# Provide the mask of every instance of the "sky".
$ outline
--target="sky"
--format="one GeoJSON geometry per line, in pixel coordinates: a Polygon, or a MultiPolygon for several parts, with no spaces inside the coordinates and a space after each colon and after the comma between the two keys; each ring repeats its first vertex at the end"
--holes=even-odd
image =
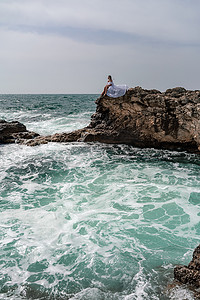
{"type": "Polygon", "coordinates": [[[182,86],[188,89],[200,89],[200,0],[65,0],[0,0],[0,94],[5,93],[88,93],[100,94],[107,80],[108,75],[112,74],[115,84],[126,84],[130,87],[140,86],[146,89],[158,89],[162,91],[178,86],[182,86]]]}

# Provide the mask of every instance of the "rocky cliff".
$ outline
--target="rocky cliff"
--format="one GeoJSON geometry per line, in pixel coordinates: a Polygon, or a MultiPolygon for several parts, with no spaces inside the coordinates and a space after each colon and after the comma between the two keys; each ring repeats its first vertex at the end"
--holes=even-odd
{"type": "Polygon", "coordinates": [[[91,118],[91,123],[85,128],[69,133],[61,133],[43,137],[36,137],[32,139],[27,139],[16,137],[17,142],[24,143],[28,145],[35,145],[50,142],[72,142],[76,141],[109,143],[122,144],[129,144],[138,147],[152,147],[160,149],[181,150],[185,150],[191,152],[200,153],[200,91],[189,91],[180,87],[169,89],[162,93],[157,90],[147,90],[140,87],[129,89],[125,96],[113,99],[115,98],[104,97],[96,100],[97,108],[95,113],[91,118]]]}
{"type": "Polygon", "coordinates": [[[181,283],[186,284],[195,291],[195,299],[200,299],[200,244],[194,251],[192,260],[188,265],[188,266],[179,265],[175,267],[174,272],[174,279],[181,283]]]}
{"type": "Polygon", "coordinates": [[[92,116],[92,120],[90,125],[91,131],[86,135],[84,140],[89,141],[96,141],[114,143],[122,143],[129,144],[140,147],[150,147],[172,149],[179,149],[191,151],[200,151],[200,91],[188,91],[183,88],[168,89],[165,93],[155,90],[145,90],[139,87],[130,90],[123,98],[113,99],[106,98],[97,100],[97,112],[92,116]]]}

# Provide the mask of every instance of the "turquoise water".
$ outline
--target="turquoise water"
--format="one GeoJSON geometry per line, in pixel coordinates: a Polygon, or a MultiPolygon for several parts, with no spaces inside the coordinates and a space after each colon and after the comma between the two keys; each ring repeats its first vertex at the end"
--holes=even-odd
{"type": "MultiPolygon", "coordinates": [[[[162,151],[151,149],[139,149],[124,145],[111,145],[75,143],[64,144],[51,143],[34,147],[13,144],[0,146],[0,208],[1,212],[0,227],[0,299],[101,299],[117,300],[150,299],[193,299],[192,294],[184,287],[167,288],[173,280],[173,269],[176,264],[187,264],[191,259],[194,248],[199,244],[200,224],[200,160],[198,156],[181,152],[162,151]]],[[[95,100],[98,95],[0,95],[0,118],[20,121],[26,125],[28,129],[44,134],[74,130],[86,126],[90,121],[90,116],[95,110],[95,100]]]]}

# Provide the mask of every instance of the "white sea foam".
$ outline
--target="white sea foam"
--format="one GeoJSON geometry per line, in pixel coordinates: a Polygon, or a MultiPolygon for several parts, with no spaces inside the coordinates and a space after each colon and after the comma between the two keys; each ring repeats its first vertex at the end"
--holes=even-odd
{"type": "Polygon", "coordinates": [[[63,132],[69,132],[87,126],[90,122],[90,117],[93,112],[84,112],[75,114],[71,114],[66,116],[55,116],[53,119],[50,113],[38,113],[37,110],[26,111],[24,110],[20,110],[16,112],[10,111],[10,112],[1,110],[0,115],[0,119],[4,119],[9,122],[10,121],[18,121],[23,123],[27,128],[27,130],[36,132],[42,135],[46,135],[51,134],[63,132]]]}
{"type": "MultiPolygon", "coordinates": [[[[185,168],[183,164],[163,161],[150,162],[142,158],[146,151],[120,146],[76,143],[68,144],[51,143],[35,147],[29,147],[18,145],[5,145],[0,148],[0,160],[2,201],[7,201],[1,209],[1,250],[4,254],[3,276],[9,275],[9,285],[15,284],[22,287],[34,282],[58,294],[64,291],[66,295],[70,294],[72,299],[135,299],[158,299],[162,297],[160,277],[177,263],[187,263],[191,258],[192,250],[198,241],[199,233],[199,219],[200,207],[189,200],[191,192],[200,193],[198,185],[199,175],[192,166],[185,168]],[[141,161],[137,158],[141,154],[141,161]],[[12,205],[18,205],[14,209],[12,205]]],[[[173,291],[168,299],[181,299],[190,292],[181,289],[173,291]]]]}
{"type": "Polygon", "coordinates": [[[42,135],[52,134],[56,133],[65,132],[70,132],[74,130],[82,128],[88,125],[90,121],[90,113],[81,113],[81,114],[66,116],[68,117],[62,117],[48,118],[45,120],[37,123],[35,122],[36,121],[27,123],[27,126],[28,130],[34,131],[42,135]]]}
{"type": "Polygon", "coordinates": [[[169,298],[172,300],[178,300],[176,299],[180,300],[185,299],[190,300],[194,300],[194,294],[191,290],[190,292],[186,287],[177,287],[173,289],[169,292],[169,298]]]}
{"type": "MultiPolygon", "coordinates": [[[[36,120],[41,118],[41,114],[36,111],[26,111],[22,110],[16,111],[10,111],[10,112],[2,110],[0,113],[0,119],[4,119],[7,121],[17,121],[24,122],[22,121],[30,122],[32,119],[32,123],[34,119],[35,122],[38,121],[36,120]]],[[[47,119],[51,117],[51,115],[46,113],[47,114],[42,114],[43,118],[47,119]]]]}

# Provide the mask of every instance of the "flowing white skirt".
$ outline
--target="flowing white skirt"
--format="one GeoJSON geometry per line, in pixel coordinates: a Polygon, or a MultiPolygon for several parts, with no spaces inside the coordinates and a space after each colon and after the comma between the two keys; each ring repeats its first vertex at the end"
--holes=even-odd
{"type": "Polygon", "coordinates": [[[128,86],[126,85],[119,85],[111,84],[113,85],[109,87],[107,91],[107,96],[114,98],[121,97],[119,96],[124,96],[127,90],[128,90],[128,86]]]}

